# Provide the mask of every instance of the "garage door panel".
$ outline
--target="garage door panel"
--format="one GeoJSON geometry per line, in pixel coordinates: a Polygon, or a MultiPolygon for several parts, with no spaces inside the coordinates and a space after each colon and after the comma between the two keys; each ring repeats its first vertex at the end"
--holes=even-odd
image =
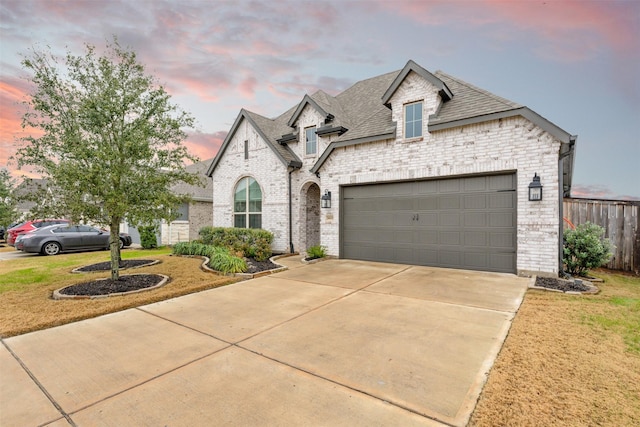
{"type": "Polygon", "coordinates": [[[488,223],[488,218],[489,214],[481,211],[482,212],[465,212],[464,215],[463,225],[466,227],[486,227],[488,223]]]}
{"type": "Polygon", "coordinates": [[[461,245],[461,232],[458,230],[452,230],[450,231],[443,231],[439,232],[439,244],[444,245],[461,245]]]}
{"type": "MultiPolygon", "coordinates": [[[[422,198],[416,198],[416,209],[422,211],[427,211],[436,210],[439,208],[438,203],[438,198],[435,196],[429,196],[422,198]]],[[[417,194],[416,197],[420,197],[417,194]]]]}
{"type": "Polygon", "coordinates": [[[487,182],[486,184],[487,177],[483,176],[476,177],[465,178],[463,181],[463,191],[465,192],[486,191],[487,182]]]}
{"type": "Polygon", "coordinates": [[[489,242],[489,238],[486,231],[465,231],[464,236],[464,243],[463,241],[465,247],[474,247],[485,248],[489,242]]]}
{"type": "Polygon", "coordinates": [[[415,232],[414,237],[414,243],[419,245],[438,244],[438,231],[434,230],[422,229],[415,232]]]}
{"type": "Polygon", "coordinates": [[[450,179],[435,181],[439,183],[439,193],[459,193],[461,189],[460,182],[461,182],[459,178],[453,178],[455,179],[450,179]]]}
{"type": "Polygon", "coordinates": [[[444,211],[439,214],[439,225],[445,227],[449,227],[453,226],[457,227],[461,226],[461,213],[458,211],[444,211]]]}
{"type": "Polygon", "coordinates": [[[464,197],[463,202],[464,209],[470,210],[471,209],[487,209],[487,199],[486,194],[474,194],[470,195],[464,197]]]}
{"type": "Polygon", "coordinates": [[[459,195],[448,195],[444,196],[440,196],[438,199],[439,203],[438,204],[438,209],[442,210],[453,209],[459,209],[462,207],[461,198],[459,195]]]}
{"type": "Polygon", "coordinates": [[[512,232],[490,232],[489,235],[490,242],[490,246],[494,248],[514,248],[516,239],[516,234],[512,232]]]}
{"type": "Polygon", "coordinates": [[[489,195],[489,209],[510,209],[515,208],[515,202],[516,204],[515,196],[515,192],[507,191],[509,192],[502,192],[494,193],[489,195]]]}
{"type": "Polygon", "coordinates": [[[493,191],[516,190],[516,174],[508,174],[506,175],[494,175],[486,177],[487,181],[487,189],[493,191]]]}
{"type": "Polygon", "coordinates": [[[367,185],[343,188],[341,194],[343,198],[341,225],[341,256],[350,258],[446,267],[508,272],[516,272],[516,174],[500,175],[367,185]]]}
{"type": "Polygon", "coordinates": [[[513,212],[509,211],[505,211],[501,212],[494,212],[489,215],[489,227],[496,228],[513,228],[515,225],[515,220],[513,212]]]}

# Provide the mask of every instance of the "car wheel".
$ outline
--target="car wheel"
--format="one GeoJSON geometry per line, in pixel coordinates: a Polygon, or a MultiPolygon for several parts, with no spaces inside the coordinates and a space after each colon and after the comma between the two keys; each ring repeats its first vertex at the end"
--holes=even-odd
{"type": "Polygon", "coordinates": [[[124,243],[123,239],[119,239],[119,248],[122,249],[124,248],[124,243]]]}
{"type": "Polygon", "coordinates": [[[42,249],[42,253],[46,255],[56,255],[60,253],[61,251],[61,247],[58,243],[54,242],[49,242],[44,245],[42,249]]]}

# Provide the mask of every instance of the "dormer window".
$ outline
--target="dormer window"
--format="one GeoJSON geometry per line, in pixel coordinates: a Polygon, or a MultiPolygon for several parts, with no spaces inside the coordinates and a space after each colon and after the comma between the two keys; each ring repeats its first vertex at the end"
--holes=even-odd
{"type": "Polygon", "coordinates": [[[316,154],[317,150],[317,141],[316,126],[305,129],[305,139],[306,143],[305,150],[306,155],[312,155],[316,154]]]}
{"type": "Polygon", "coordinates": [[[422,108],[423,102],[414,102],[416,103],[406,104],[404,107],[405,128],[404,138],[406,139],[422,137],[422,108]]]}

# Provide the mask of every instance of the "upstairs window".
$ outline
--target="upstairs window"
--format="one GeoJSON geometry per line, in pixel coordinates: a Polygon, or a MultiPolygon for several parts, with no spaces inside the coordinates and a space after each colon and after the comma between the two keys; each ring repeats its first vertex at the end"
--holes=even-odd
{"type": "Polygon", "coordinates": [[[256,180],[250,177],[245,177],[239,181],[236,187],[234,195],[234,227],[239,228],[262,228],[261,218],[262,193],[259,185],[256,180]]]}
{"type": "Polygon", "coordinates": [[[408,104],[404,106],[405,112],[405,132],[404,136],[406,139],[413,138],[422,137],[422,102],[415,102],[417,103],[408,104]]]}
{"type": "Polygon", "coordinates": [[[305,128],[306,142],[306,147],[305,151],[306,155],[311,155],[316,154],[317,150],[317,140],[316,127],[305,128]]]}

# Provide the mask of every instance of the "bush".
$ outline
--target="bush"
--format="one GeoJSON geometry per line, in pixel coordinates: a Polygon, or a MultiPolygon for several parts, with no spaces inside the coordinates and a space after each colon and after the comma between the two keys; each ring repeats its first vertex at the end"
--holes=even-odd
{"type": "Polygon", "coordinates": [[[604,238],[604,234],[605,230],[601,227],[587,222],[578,226],[575,230],[566,230],[564,234],[563,261],[567,272],[572,275],[585,275],[588,269],[599,267],[608,262],[612,255],[613,246],[608,239],[604,238]]]}
{"type": "Polygon", "coordinates": [[[326,256],[326,248],[320,245],[316,245],[311,247],[307,249],[307,256],[309,259],[313,259],[322,258],[326,256]]]}
{"type": "Polygon", "coordinates": [[[178,255],[191,255],[208,257],[210,260],[209,265],[211,268],[224,274],[233,273],[239,273],[247,270],[247,265],[245,260],[231,254],[228,249],[205,244],[196,241],[190,242],[181,242],[174,245],[171,252],[178,255]]]}
{"type": "Polygon", "coordinates": [[[271,244],[273,241],[273,234],[268,231],[260,229],[230,228],[206,226],[202,228],[199,232],[202,242],[209,245],[224,247],[235,253],[254,258],[258,261],[266,261],[272,255],[271,244]]]}
{"type": "Polygon", "coordinates": [[[152,225],[153,226],[141,226],[137,228],[139,232],[141,240],[141,245],[143,249],[152,249],[157,247],[157,237],[156,235],[157,231],[157,227],[152,225]]]}

